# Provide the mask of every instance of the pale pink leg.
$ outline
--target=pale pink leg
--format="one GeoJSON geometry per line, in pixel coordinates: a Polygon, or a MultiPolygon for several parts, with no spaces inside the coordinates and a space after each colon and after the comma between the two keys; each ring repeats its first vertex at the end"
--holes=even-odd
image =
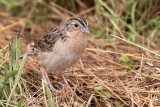
{"type": "Polygon", "coordinates": [[[40,69],[40,70],[42,74],[42,78],[49,87],[52,92],[55,92],[57,90],[53,88],[55,87],[53,87],[50,80],[46,71],[42,66],[40,69]]]}
{"type": "Polygon", "coordinates": [[[64,76],[62,72],[61,75],[64,81],[66,86],[67,86],[67,88],[71,89],[69,90],[73,92],[73,91],[68,82],[64,76]]]}

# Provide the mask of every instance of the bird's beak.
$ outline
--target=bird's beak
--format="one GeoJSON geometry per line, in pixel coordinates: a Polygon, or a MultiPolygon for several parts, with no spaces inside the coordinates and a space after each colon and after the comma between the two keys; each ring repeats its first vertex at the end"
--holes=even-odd
{"type": "Polygon", "coordinates": [[[90,33],[90,31],[88,27],[87,27],[83,29],[83,32],[88,33],[90,33]]]}

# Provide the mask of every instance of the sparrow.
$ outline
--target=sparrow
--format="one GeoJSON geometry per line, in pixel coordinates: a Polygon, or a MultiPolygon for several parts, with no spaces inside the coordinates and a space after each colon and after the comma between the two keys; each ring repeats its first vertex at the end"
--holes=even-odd
{"type": "Polygon", "coordinates": [[[36,54],[40,62],[41,66],[42,66],[40,70],[42,74],[42,79],[46,81],[46,84],[48,84],[51,91],[55,91],[49,79],[48,74],[49,73],[61,73],[64,80],[66,84],[68,84],[64,76],[63,77],[63,72],[69,67],[76,63],[78,61],[85,50],[87,45],[88,37],[89,34],[90,36],[90,30],[89,30],[87,21],[83,18],[79,17],[77,18],[71,18],[62,23],[58,26],[56,27],[52,30],[47,33],[35,43],[33,49],[32,48],[32,53],[36,54]]]}

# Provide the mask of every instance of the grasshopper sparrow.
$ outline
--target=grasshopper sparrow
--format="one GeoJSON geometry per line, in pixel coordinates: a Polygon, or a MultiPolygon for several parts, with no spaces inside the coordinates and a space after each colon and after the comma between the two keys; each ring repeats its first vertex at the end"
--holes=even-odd
{"type": "MultiPolygon", "coordinates": [[[[82,54],[85,50],[87,43],[87,38],[90,32],[89,30],[87,21],[83,18],[79,18],[71,18],[61,24],[46,34],[40,39],[36,42],[33,49],[32,48],[32,52],[37,54],[41,64],[44,67],[41,67],[42,76],[44,80],[48,83],[49,86],[52,91],[54,90],[48,77],[47,73],[56,72],[62,72],[72,65],[78,61],[82,54]]],[[[63,75],[62,76],[65,82],[67,82],[63,75]]]]}

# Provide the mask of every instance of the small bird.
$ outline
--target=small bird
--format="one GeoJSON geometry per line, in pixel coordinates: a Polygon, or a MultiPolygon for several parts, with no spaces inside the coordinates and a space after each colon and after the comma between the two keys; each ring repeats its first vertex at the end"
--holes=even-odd
{"type": "Polygon", "coordinates": [[[88,36],[90,33],[87,21],[83,18],[80,17],[76,18],[71,18],[67,20],[46,34],[40,39],[36,42],[31,52],[37,54],[38,58],[39,59],[42,66],[40,70],[42,73],[42,77],[47,83],[51,91],[56,91],[55,90],[52,85],[47,74],[53,72],[53,73],[57,72],[61,73],[64,80],[66,84],[68,84],[66,80],[63,75],[63,71],[64,71],[69,67],[75,63],[79,60],[82,54],[85,50],[87,45],[88,36]]]}

